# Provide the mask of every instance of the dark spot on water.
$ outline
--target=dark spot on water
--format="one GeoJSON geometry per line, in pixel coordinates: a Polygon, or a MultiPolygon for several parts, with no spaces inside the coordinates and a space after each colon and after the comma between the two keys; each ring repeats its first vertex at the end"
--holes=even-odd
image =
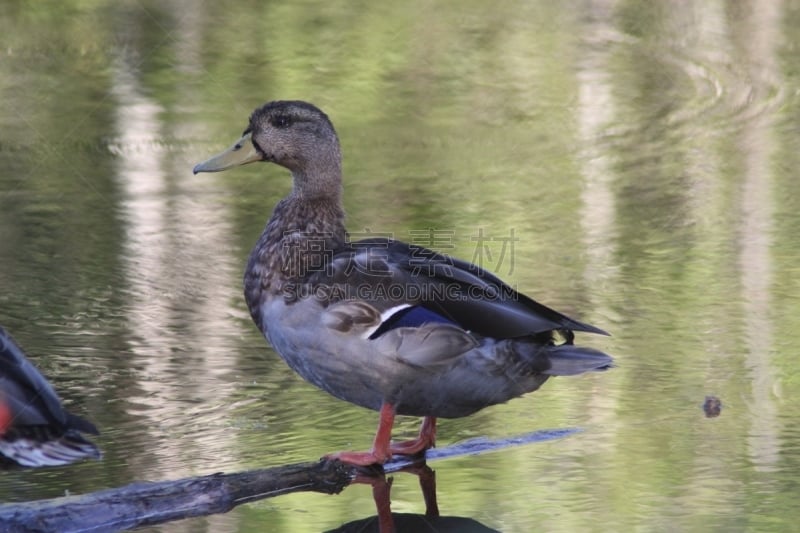
{"type": "Polygon", "coordinates": [[[707,418],[711,418],[719,416],[721,412],[722,405],[720,399],[714,395],[706,396],[703,406],[703,409],[707,418]]]}

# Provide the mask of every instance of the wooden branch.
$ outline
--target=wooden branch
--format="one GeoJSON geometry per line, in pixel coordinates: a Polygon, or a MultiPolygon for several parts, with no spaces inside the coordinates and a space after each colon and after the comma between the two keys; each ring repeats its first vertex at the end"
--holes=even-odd
{"type": "MultiPolygon", "coordinates": [[[[72,533],[122,530],[163,523],[180,519],[226,512],[240,504],[299,491],[308,491],[337,494],[350,484],[357,474],[363,471],[337,461],[324,459],[314,463],[303,463],[230,474],[221,473],[173,481],[141,482],[88,494],[15,504],[0,504],[0,528],[3,533],[30,532],[51,532],[72,533]]],[[[443,448],[428,450],[424,458],[396,457],[376,472],[388,473],[395,472],[416,463],[466,455],[471,455],[564,437],[580,430],[572,428],[568,429],[538,431],[515,437],[493,440],[485,438],[474,439],[443,448]]]]}
{"type": "Polygon", "coordinates": [[[226,512],[243,503],[298,491],[312,491],[333,494],[340,492],[349,484],[356,470],[337,461],[322,460],[316,463],[303,463],[231,474],[217,474],[174,481],[134,483],[126,486],[83,495],[17,504],[0,505],[0,523],[4,532],[52,532],[117,531],[180,519],[226,512]]]}

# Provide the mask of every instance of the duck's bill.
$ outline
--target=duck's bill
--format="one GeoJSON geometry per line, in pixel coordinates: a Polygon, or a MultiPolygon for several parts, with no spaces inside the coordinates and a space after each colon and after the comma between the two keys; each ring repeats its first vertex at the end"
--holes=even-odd
{"type": "Polygon", "coordinates": [[[253,162],[262,160],[262,156],[255,148],[251,140],[251,133],[247,133],[228,149],[217,155],[203,162],[196,165],[193,170],[194,175],[201,172],[216,172],[225,170],[233,167],[247,164],[253,162]]]}

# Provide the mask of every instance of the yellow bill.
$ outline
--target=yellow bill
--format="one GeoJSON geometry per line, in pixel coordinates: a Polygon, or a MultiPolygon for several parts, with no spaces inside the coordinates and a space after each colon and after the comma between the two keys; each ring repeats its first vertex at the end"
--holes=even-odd
{"type": "Polygon", "coordinates": [[[196,165],[193,170],[194,175],[201,172],[216,172],[225,170],[235,166],[244,165],[253,162],[262,160],[262,156],[255,148],[251,140],[251,133],[247,133],[228,149],[217,155],[203,162],[196,165]]]}

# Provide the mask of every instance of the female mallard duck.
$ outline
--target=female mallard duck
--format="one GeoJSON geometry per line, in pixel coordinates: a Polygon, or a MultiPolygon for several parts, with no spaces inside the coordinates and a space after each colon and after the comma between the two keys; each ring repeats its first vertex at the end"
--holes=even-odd
{"type": "Polygon", "coordinates": [[[609,368],[613,359],[598,350],[573,345],[574,330],[606,335],[603,330],[577,321],[519,294],[492,274],[472,264],[395,240],[380,238],[349,242],[344,224],[340,145],[332,123],[320,109],[301,101],[275,101],[254,111],[243,135],[230,149],[196,166],[193,173],[218,171],[257,161],[273,162],[292,171],[293,191],[278,204],[250,256],[244,275],[244,293],[253,320],[287,364],[309,382],[341,399],[381,412],[378,429],[371,452],[342,452],[333,456],[352,465],[383,464],[393,454],[416,454],[434,445],[436,417],[458,418],[538,389],[551,375],[570,375],[609,368]],[[418,439],[391,444],[391,429],[396,415],[425,416],[418,439]]]}
{"type": "Polygon", "coordinates": [[[19,347],[5,330],[0,327],[0,463],[30,467],[63,465],[84,458],[99,458],[101,454],[95,445],[83,437],[80,432],[98,434],[94,424],[78,416],[68,413],[63,407],[54,389],[41,373],[28,361],[19,347]]]}

